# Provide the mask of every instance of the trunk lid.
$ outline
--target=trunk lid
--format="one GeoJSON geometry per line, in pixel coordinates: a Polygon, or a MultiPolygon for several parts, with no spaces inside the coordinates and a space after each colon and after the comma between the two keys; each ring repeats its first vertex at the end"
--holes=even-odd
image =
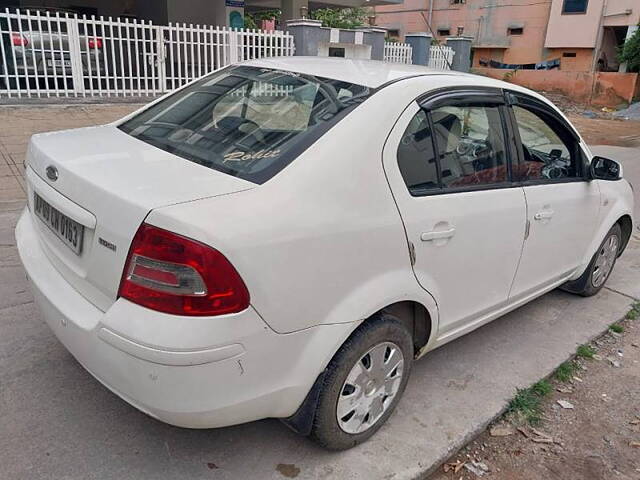
{"type": "Polygon", "coordinates": [[[59,272],[87,299],[104,311],[115,301],[124,265],[133,236],[149,212],[155,208],[246,190],[255,187],[253,183],[204,167],[171,154],[131,137],[113,125],[33,135],[27,153],[28,200],[32,217],[45,252],[59,272]],[[62,241],[34,212],[34,193],[58,211],[84,226],[82,249],[78,255],[62,241]],[[47,167],[57,168],[57,179],[53,180],[47,176],[47,167]]]}

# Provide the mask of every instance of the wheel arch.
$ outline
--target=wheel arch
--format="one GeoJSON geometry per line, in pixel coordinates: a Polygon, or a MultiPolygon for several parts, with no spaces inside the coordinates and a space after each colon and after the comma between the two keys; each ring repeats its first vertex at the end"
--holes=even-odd
{"type": "Polygon", "coordinates": [[[437,314],[430,313],[429,308],[421,302],[413,300],[400,300],[388,304],[367,316],[364,320],[353,323],[353,327],[345,337],[335,348],[297,411],[290,417],[280,420],[286,425],[297,433],[306,436],[310,434],[319,397],[323,384],[327,365],[345,343],[359,328],[383,314],[395,317],[407,328],[412,335],[414,346],[414,357],[417,358],[423,355],[437,335],[437,314]]]}
{"type": "Polygon", "coordinates": [[[618,256],[620,256],[628,245],[631,235],[633,227],[633,222],[631,217],[628,213],[620,217],[617,222],[620,226],[622,233],[622,243],[619,250],[618,256]]]}

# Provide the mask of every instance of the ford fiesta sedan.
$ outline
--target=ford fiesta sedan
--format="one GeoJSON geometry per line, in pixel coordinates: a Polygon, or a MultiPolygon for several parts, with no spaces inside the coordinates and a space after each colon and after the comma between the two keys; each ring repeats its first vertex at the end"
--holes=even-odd
{"type": "Polygon", "coordinates": [[[295,57],[257,60],[216,71],[112,124],[32,136],[27,155],[28,204],[15,231],[19,250],[45,321],[75,358],[106,387],[143,412],[172,425],[194,428],[222,427],[269,417],[279,418],[295,430],[334,450],[348,448],[366,440],[389,418],[404,391],[415,359],[557,287],[585,296],[599,292],[632,234],[633,193],[616,161],[594,156],[562,113],[540,95],[517,86],[483,77],[380,62],[295,57]]]}

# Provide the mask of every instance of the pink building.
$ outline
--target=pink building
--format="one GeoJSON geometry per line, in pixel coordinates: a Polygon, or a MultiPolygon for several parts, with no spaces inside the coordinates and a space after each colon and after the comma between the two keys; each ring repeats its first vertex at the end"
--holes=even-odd
{"type": "Polygon", "coordinates": [[[376,23],[388,29],[390,37],[402,39],[406,33],[418,31],[432,32],[437,40],[443,41],[449,36],[461,34],[473,37],[473,66],[479,66],[481,61],[490,60],[507,64],[533,64],[548,60],[560,59],[560,69],[586,71],[596,69],[617,71],[619,67],[615,57],[616,47],[624,42],[626,36],[631,34],[640,19],[640,0],[552,0],[544,2],[533,2],[529,0],[405,0],[402,5],[376,7],[376,23]]]}
{"type": "Polygon", "coordinates": [[[616,58],[616,49],[635,31],[640,20],[640,0],[553,0],[545,42],[548,56],[561,56],[563,69],[568,70],[587,71],[591,70],[610,71],[626,70],[624,66],[620,66],[616,58]]]}

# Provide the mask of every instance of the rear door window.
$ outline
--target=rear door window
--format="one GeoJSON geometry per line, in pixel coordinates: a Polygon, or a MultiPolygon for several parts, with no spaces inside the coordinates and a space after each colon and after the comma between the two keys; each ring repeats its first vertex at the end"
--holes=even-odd
{"type": "Polygon", "coordinates": [[[260,184],[271,178],[307,148],[331,127],[372,93],[369,87],[341,81],[264,68],[239,66],[225,69],[205,77],[123,123],[120,128],[128,134],[164,150],[207,167],[260,184]]]}
{"type": "Polygon", "coordinates": [[[460,190],[500,187],[510,183],[510,154],[505,137],[505,130],[501,105],[478,103],[465,104],[455,100],[451,105],[444,104],[427,110],[420,110],[410,122],[401,140],[397,153],[399,170],[411,194],[416,196],[460,190]]]}

